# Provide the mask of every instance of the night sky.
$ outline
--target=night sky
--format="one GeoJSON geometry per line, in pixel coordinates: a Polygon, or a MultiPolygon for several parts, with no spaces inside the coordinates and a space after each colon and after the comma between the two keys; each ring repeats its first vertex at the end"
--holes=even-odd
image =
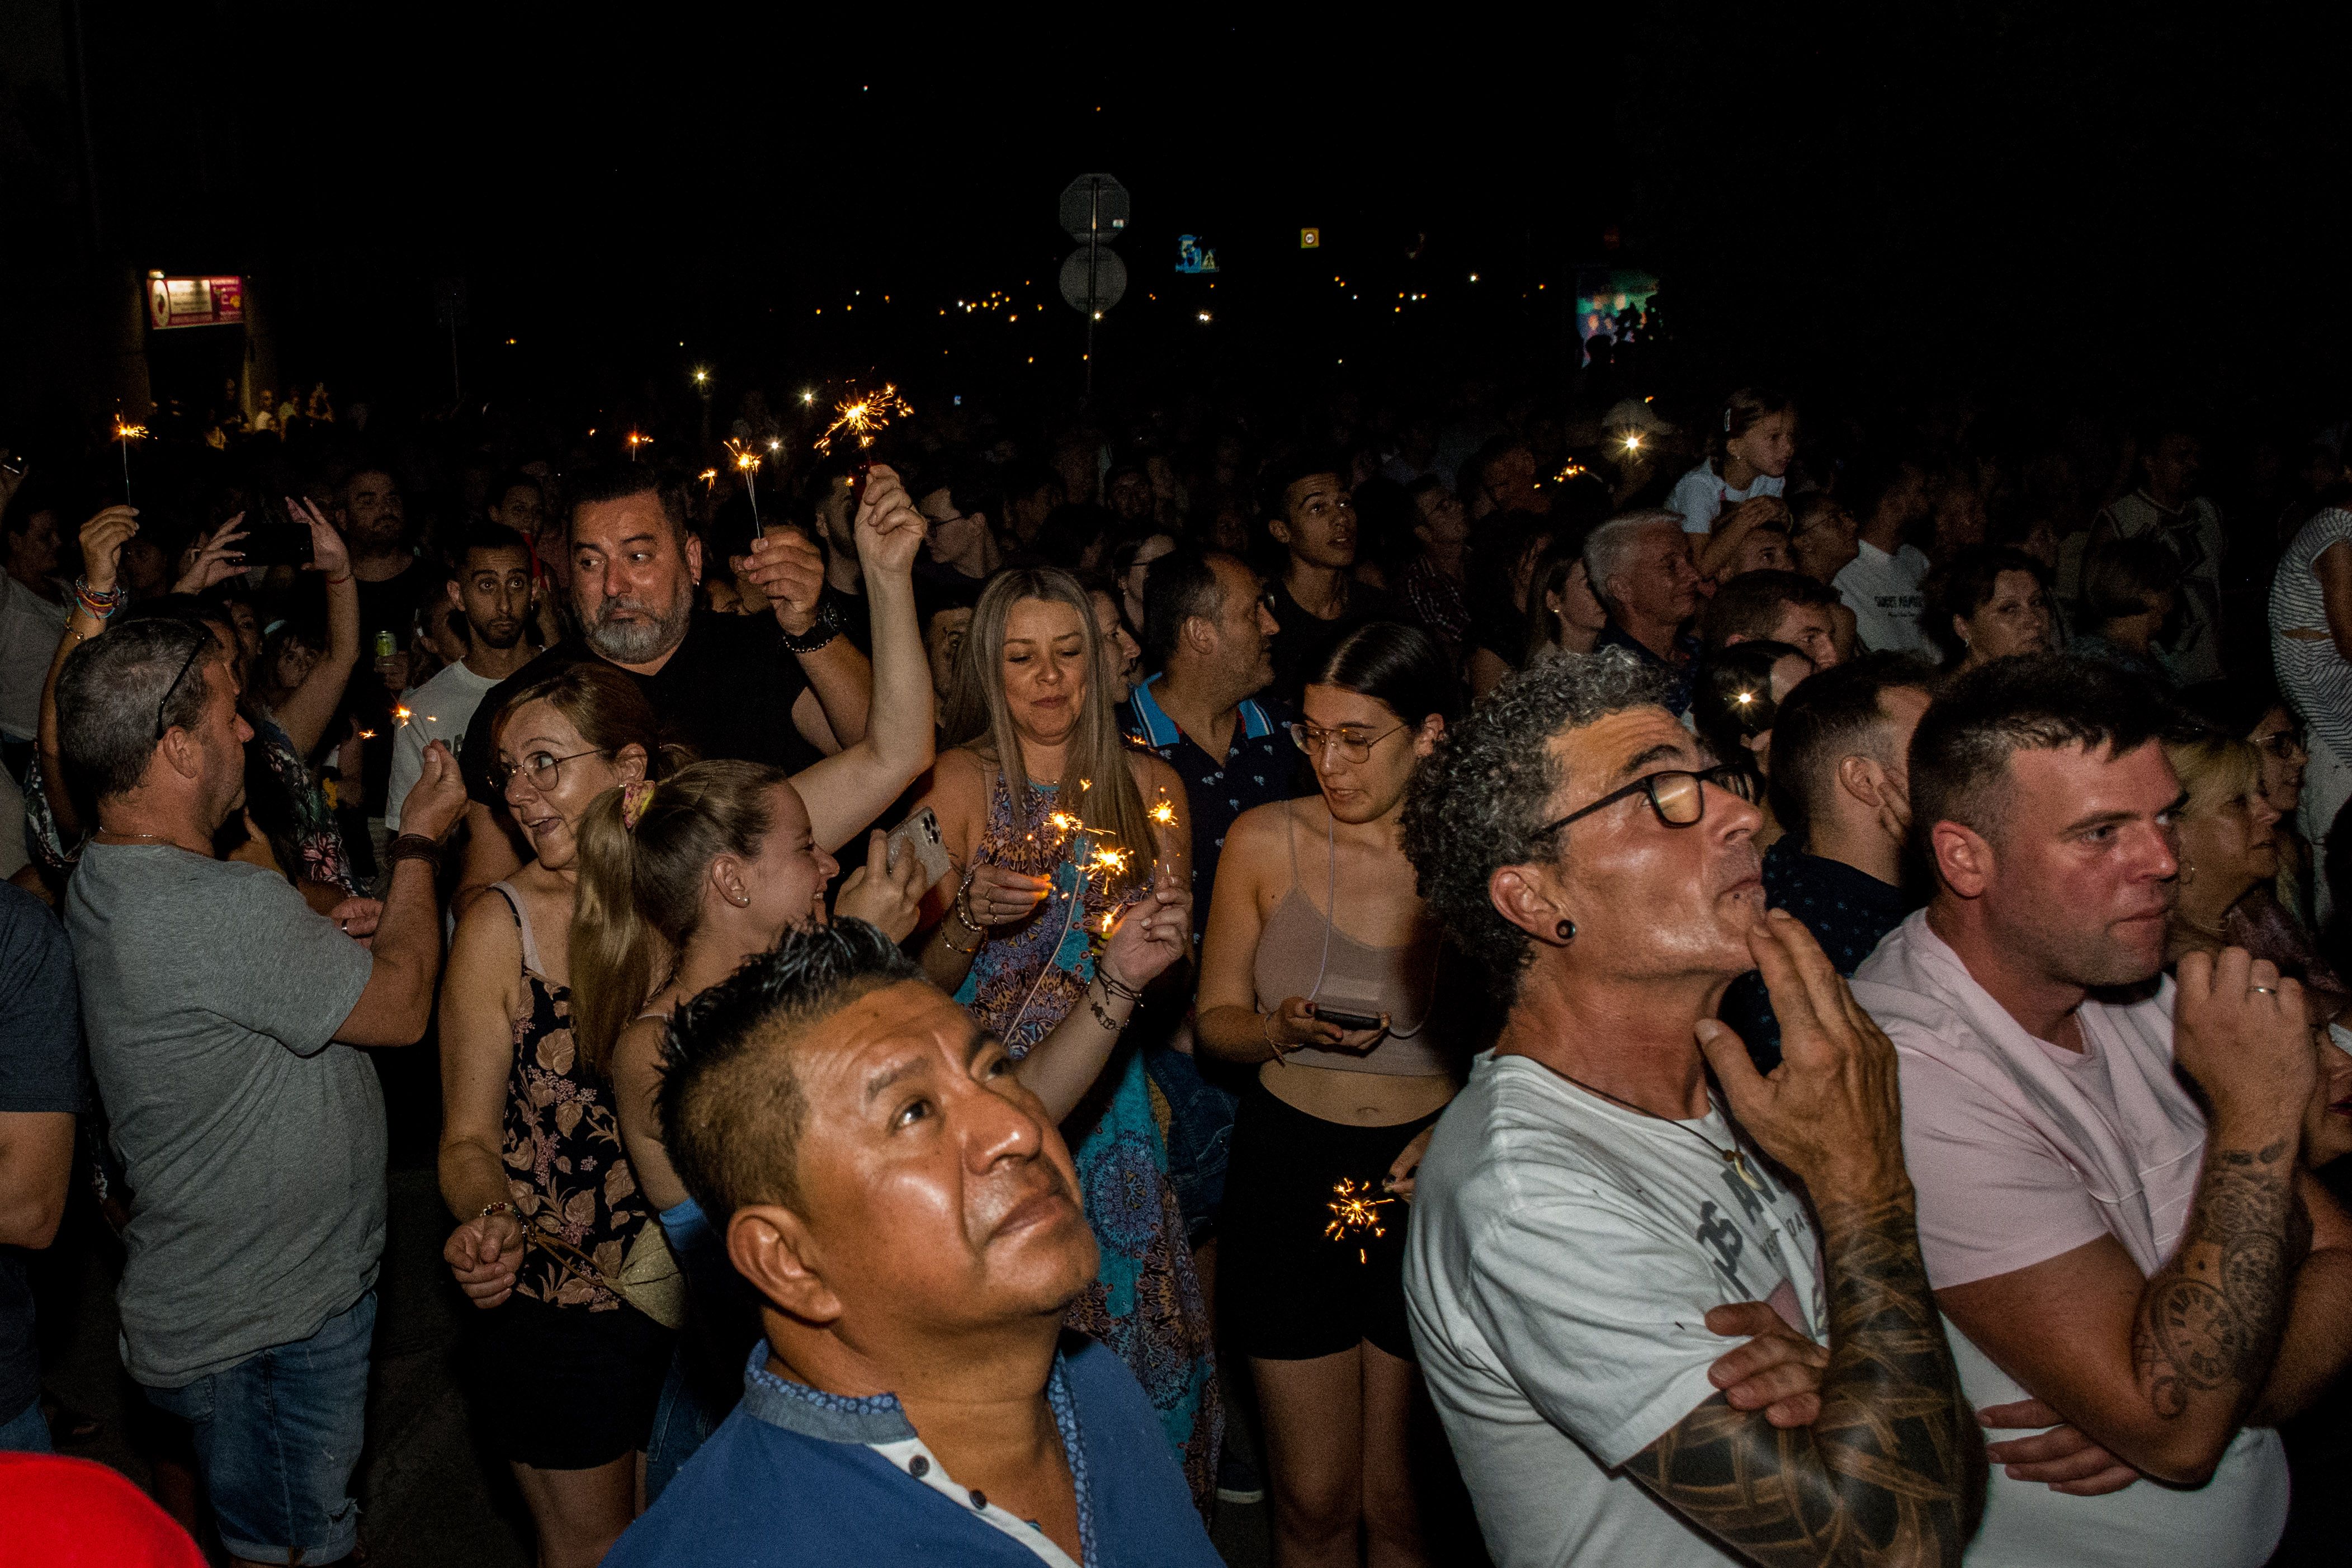
{"type": "MultiPolygon", "coordinates": [[[[1141,378],[1197,366],[1262,374],[1555,354],[1578,262],[1653,270],[1696,374],[1905,385],[2021,378],[2049,389],[2178,382],[2259,392],[2332,386],[2345,362],[2342,38],[2258,7],[2168,20],[2030,5],[1565,8],[1542,20],[1452,8],[1326,16],[1313,30],[1255,6],[1046,13],[694,7],[77,5],[27,0],[1,54],[0,145],[16,211],[0,341],[75,360],[139,270],[243,271],[269,306],[281,377],[423,397],[446,391],[449,345],[433,313],[436,279],[465,279],[468,383],[485,395],[667,384],[696,363],[778,385],[878,369],[917,387],[1075,384],[1084,324],[1055,294],[1056,192],[1080,172],[1112,172],[1134,193],[1129,298],[1110,314],[1098,368],[1141,378]],[[1179,233],[1217,249],[1218,289],[1172,274],[1179,233]],[[996,309],[940,316],[997,290],[996,309]]],[[[73,364],[61,389],[82,399],[106,377],[73,364]]]]}

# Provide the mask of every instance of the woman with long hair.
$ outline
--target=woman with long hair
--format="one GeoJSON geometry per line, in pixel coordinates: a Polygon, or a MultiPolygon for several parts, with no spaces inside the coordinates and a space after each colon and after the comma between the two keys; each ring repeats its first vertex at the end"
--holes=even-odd
{"type": "MultiPolygon", "coordinates": [[[[775,944],[786,931],[828,921],[823,895],[837,867],[815,838],[794,783],[777,769],[740,761],[692,763],[665,781],[609,791],[592,805],[581,826],[579,899],[573,920],[576,1042],[584,1059],[609,1071],[627,1155],[689,1284],[688,1330],[657,1411],[645,1479],[648,1505],[740,1394],[741,1363],[758,1331],[719,1238],[669,1164],[656,1109],[666,1023],[675,1009],[775,944]]],[[[887,835],[871,834],[866,864],[844,882],[830,919],[863,919],[899,941],[916,929],[923,890],[917,855],[904,848],[893,866],[887,835]]],[[[1149,983],[1184,952],[1181,901],[1154,898],[1134,906],[1114,926],[1099,961],[1134,989],[1149,983]]],[[[1056,1068],[1066,1077],[1099,1068],[1120,1034],[1134,1001],[1106,987],[1098,1013],[1075,1011],[1014,1068],[1033,1086],[1056,1068]]]]}
{"type": "Polygon", "coordinates": [[[542,1568],[591,1568],[638,1512],[637,1465],[670,1359],[678,1303],[675,1272],[620,1137],[610,1084],[577,1047],[569,990],[582,816],[603,793],[657,777],[667,762],[648,700],[625,673],[591,659],[519,690],[495,721],[491,774],[534,852],[531,860],[468,909],[456,929],[439,1013],[444,1094],[439,1185],[457,1226],[444,1247],[445,1260],[477,1309],[472,1363],[478,1404],[530,1510],[542,1568]]]}
{"type": "Polygon", "coordinates": [[[1380,1206],[1410,1195],[1412,1174],[1437,1117],[1461,1081],[1439,995],[1443,933],[1422,902],[1398,834],[1407,782],[1459,710],[1459,691],[1439,647],[1418,628],[1378,622],[1354,631],[1310,669],[1294,739],[1314,765],[1318,794],[1244,813],[1224,843],[1203,953],[1195,1036],[1202,1050],[1259,1069],[1236,1114],[1221,1243],[1222,1306],[1235,1343],[1249,1354],[1264,1417],[1280,1563],[1356,1563],[1360,1529],[1376,1563],[1424,1562],[1406,1437],[1416,1378],[1402,1286],[1404,1211],[1366,1206],[1366,1224],[1332,1236],[1336,1197],[1380,1206]]]}
{"type": "Polygon", "coordinates": [[[1467,554],[1465,595],[1471,616],[1470,648],[1466,669],[1472,698],[1482,697],[1518,666],[1530,638],[1530,624],[1538,618],[1533,596],[1535,574],[1561,531],[1550,520],[1529,513],[1509,512],[1484,519],[1467,554]]]}
{"type": "MultiPolygon", "coordinates": [[[[1005,571],[983,589],[962,647],[940,755],[924,804],[935,811],[954,872],[934,889],[935,925],[920,953],[926,970],[1024,1061],[1075,1011],[1087,1016],[1140,984],[1097,952],[1125,909],[1150,899],[1190,918],[1187,800],[1180,774],[1158,758],[1125,748],[1101,678],[1099,637],[1086,590],[1067,572],[1048,568],[1005,571]]],[[[1097,1055],[1046,1053],[1031,1086],[1062,1121],[1080,1174],[1085,1210],[1102,1249],[1101,1277],[1072,1311],[1071,1323],[1118,1350],[1142,1384],[1204,1510],[1213,1482],[1221,1426],[1207,1317],[1139,1051],[1097,1055]]]]}
{"type": "Polygon", "coordinates": [[[1580,535],[1554,545],[1538,566],[1528,592],[1529,636],[1527,650],[1516,668],[1527,668],[1544,657],[1559,652],[1590,653],[1607,623],[1608,612],[1595,595],[1583,559],[1580,535]]]}

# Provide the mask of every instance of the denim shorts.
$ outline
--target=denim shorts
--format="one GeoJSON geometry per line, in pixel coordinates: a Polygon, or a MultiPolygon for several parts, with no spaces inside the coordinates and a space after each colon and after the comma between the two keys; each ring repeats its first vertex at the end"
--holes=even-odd
{"type": "Polygon", "coordinates": [[[376,1297],[373,1289],[304,1341],[273,1347],[179,1388],[143,1390],[151,1405],[189,1423],[224,1547],[236,1557],[266,1563],[333,1563],[357,1545],[359,1509],[349,1489],[361,1449],[376,1297]]]}
{"type": "Polygon", "coordinates": [[[1177,1194],[1190,1245],[1198,1247],[1214,1234],[1223,1199],[1237,1096],[1202,1076],[1193,1056],[1170,1047],[1146,1051],[1146,1071],[1168,1103],[1171,1118],[1166,1132],[1169,1179],[1177,1194]]]}

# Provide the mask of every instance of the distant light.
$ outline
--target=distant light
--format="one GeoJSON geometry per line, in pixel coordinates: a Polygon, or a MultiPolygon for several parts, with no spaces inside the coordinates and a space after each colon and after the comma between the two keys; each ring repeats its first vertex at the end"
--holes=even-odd
{"type": "Polygon", "coordinates": [[[1213,320],[1210,312],[1203,310],[1197,313],[1197,320],[1202,323],[1208,323],[1213,320]]]}
{"type": "Polygon", "coordinates": [[[506,341],[508,346],[515,346],[517,342],[515,338],[510,337],[506,341]]]}
{"type": "Polygon", "coordinates": [[[1473,283],[1478,282],[1479,279],[1477,274],[1473,273],[1469,275],[1468,280],[1473,283]]]}
{"type": "Polygon", "coordinates": [[[1093,320],[1099,321],[1103,319],[1103,312],[1098,310],[1093,312],[1093,320]]]}
{"type": "Polygon", "coordinates": [[[780,438],[771,437],[767,442],[767,447],[772,453],[780,450],[782,444],[780,438]]]}
{"type": "Polygon", "coordinates": [[[813,404],[814,397],[814,390],[803,390],[801,395],[801,399],[804,405],[813,404]]]}
{"type": "Polygon", "coordinates": [[[707,369],[698,368],[692,372],[692,379],[696,385],[707,385],[709,379],[709,373],[707,369]]]}

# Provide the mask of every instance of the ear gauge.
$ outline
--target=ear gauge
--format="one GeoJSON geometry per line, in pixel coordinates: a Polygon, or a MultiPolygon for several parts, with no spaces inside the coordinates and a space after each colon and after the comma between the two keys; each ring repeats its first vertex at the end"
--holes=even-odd
{"type": "Polygon", "coordinates": [[[1562,919],[1556,924],[1555,934],[1559,942],[1566,942],[1572,941],[1577,933],[1577,927],[1571,920],[1562,919]]]}

